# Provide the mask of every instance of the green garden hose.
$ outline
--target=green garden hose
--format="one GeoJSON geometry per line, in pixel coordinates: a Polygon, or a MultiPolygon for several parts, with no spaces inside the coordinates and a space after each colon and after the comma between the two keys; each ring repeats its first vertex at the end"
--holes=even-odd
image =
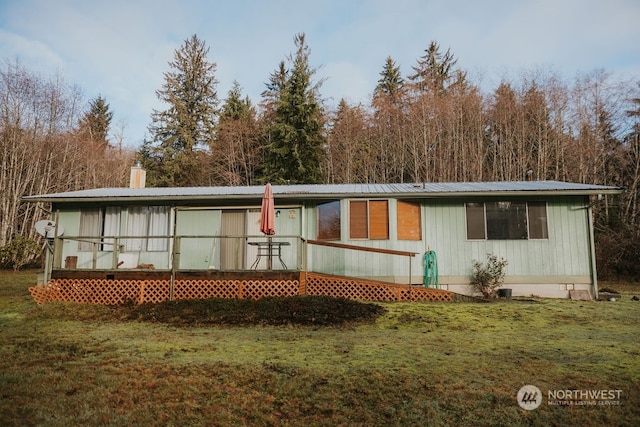
{"type": "Polygon", "coordinates": [[[435,251],[430,250],[425,253],[423,258],[424,266],[424,286],[431,288],[439,288],[438,279],[438,272],[437,259],[435,251]]]}

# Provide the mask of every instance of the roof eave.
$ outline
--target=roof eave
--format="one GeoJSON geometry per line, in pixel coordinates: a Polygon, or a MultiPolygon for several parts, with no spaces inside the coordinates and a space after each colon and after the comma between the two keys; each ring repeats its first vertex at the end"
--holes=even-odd
{"type": "MultiPolygon", "coordinates": [[[[598,189],[543,190],[509,190],[487,191],[460,191],[438,192],[413,192],[391,193],[386,194],[373,192],[369,193],[287,193],[273,194],[276,199],[298,200],[305,199],[328,199],[385,197],[402,198],[450,198],[481,197],[540,196],[546,197],[551,196],[574,196],[613,195],[621,193],[625,190],[618,188],[602,188],[598,189]]],[[[118,203],[122,202],[131,203],[152,201],[157,202],[205,202],[213,200],[259,200],[262,195],[233,194],[221,195],[165,195],[155,196],[151,195],[139,196],[112,196],[90,197],[51,197],[31,196],[21,197],[24,202],[64,203],[74,203],[101,202],[118,203]]]]}

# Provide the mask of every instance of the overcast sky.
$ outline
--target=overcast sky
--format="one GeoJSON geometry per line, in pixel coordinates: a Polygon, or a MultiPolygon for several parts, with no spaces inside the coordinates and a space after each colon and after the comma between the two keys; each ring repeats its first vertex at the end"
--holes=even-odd
{"type": "Polygon", "coordinates": [[[162,87],[169,62],[186,39],[195,34],[210,47],[209,61],[217,63],[218,97],[224,100],[235,79],[256,105],[270,73],[295,50],[293,36],[304,32],[311,51],[310,64],[318,69],[317,77],[326,79],[320,93],[331,105],[343,97],[351,103],[368,102],[387,56],[392,56],[405,77],[432,40],[438,41],[443,51],[449,49],[474,82],[494,89],[502,77],[542,68],[557,72],[567,79],[599,69],[604,69],[621,77],[640,81],[640,0],[214,0],[0,0],[0,56],[2,60],[18,60],[30,70],[47,78],[59,72],[68,83],[78,85],[87,100],[103,95],[114,114],[113,127],[124,122],[126,145],[138,147],[145,136],[152,110],[165,108],[157,100],[154,92],[162,87]]]}

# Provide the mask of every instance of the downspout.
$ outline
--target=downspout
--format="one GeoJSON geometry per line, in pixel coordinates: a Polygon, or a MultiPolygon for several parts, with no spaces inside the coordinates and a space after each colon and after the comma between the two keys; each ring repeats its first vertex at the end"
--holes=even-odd
{"type": "Polygon", "coordinates": [[[589,231],[590,247],[590,252],[591,274],[594,297],[597,301],[598,297],[598,292],[597,273],[596,266],[595,243],[594,231],[592,209],[592,204],[587,205],[587,218],[589,231]]]}
{"type": "Polygon", "coordinates": [[[170,266],[171,270],[170,279],[170,291],[169,300],[172,301],[175,299],[175,287],[176,271],[179,262],[180,242],[177,238],[176,234],[177,226],[176,227],[177,219],[177,208],[171,206],[170,211],[172,217],[170,223],[172,227],[172,230],[170,230],[171,237],[170,242],[170,266]]]}

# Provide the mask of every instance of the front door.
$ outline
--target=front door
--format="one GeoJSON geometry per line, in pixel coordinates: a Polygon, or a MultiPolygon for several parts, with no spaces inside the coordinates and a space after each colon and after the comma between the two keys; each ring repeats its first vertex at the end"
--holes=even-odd
{"type": "Polygon", "coordinates": [[[246,211],[242,210],[223,210],[221,218],[221,239],[220,266],[221,270],[240,270],[244,268],[245,262],[245,253],[246,215],[246,211]]]}

